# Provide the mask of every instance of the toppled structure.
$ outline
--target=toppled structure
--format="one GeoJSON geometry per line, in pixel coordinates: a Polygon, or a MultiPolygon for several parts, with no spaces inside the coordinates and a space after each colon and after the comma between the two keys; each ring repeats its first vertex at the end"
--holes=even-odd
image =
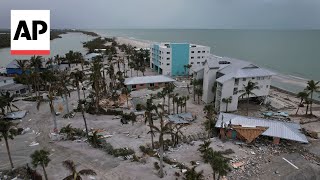
{"type": "Polygon", "coordinates": [[[170,121],[174,123],[175,124],[190,124],[194,119],[191,113],[179,113],[181,114],[170,115],[168,116],[169,120],[170,121]]]}
{"type": "Polygon", "coordinates": [[[223,139],[226,136],[230,138],[236,139],[236,138],[245,140],[246,142],[250,143],[260,135],[264,136],[273,137],[274,144],[279,144],[280,139],[285,139],[304,143],[308,143],[306,136],[300,132],[301,128],[299,124],[295,123],[284,122],[275,120],[270,120],[259,118],[251,117],[247,117],[233,114],[225,113],[220,113],[217,121],[215,127],[220,128],[220,134],[223,139]]]}

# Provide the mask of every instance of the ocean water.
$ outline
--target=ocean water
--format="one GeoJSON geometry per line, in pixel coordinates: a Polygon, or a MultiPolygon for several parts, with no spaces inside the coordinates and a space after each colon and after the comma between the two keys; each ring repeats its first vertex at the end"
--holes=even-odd
{"type": "Polygon", "coordinates": [[[96,32],[110,36],[122,36],[145,40],[160,42],[166,41],[169,42],[187,42],[200,44],[210,46],[212,53],[221,56],[226,56],[246,60],[262,66],[282,73],[304,78],[309,79],[320,80],[320,30],[192,30],[182,30],[178,29],[172,30],[162,29],[140,30],[136,29],[132,30],[127,29],[125,30],[121,29],[119,30],[113,29],[115,30],[94,30],[96,32]]]}
{"type": "MultiPolygon", "coordinates": [[[[51,52],[50,56],[44,56],[45,58],[52,57],[58,54],[60,55],[64,55],[66,53],[70,51],[68,50],[78,51],[84,54],[86,53],[86,49],[82,47],[82,42],[85,42],[90,40],[94,38],[93,37],[85,35],[81,33],[67,33],[69,34],[65,34],[61,35],[62,38],[55,39],[51,41],[51,52]]],[[[12,56],[10,53],[10,48],[0,48],[0,67],[4,67],[13,60],[16,59],[30,59],[30,56],[12,56]]]]}
{"type": "Polygon", "coordinates": [[[235,30],[179,29],[100,29],[93,31],[106,36],[120,36],[144,40],[148,40],[158,42],[187,42],[210,46],[213,54],[220,56],[225,56],[249,61],[279,73],[279,78],[275,78],[272,84],[290,91],[295,92],[303,90],[305,85],[306,80],[312,79],[315,80],[320,80],[320,30],[235,30]]]}
{"type": "MultiPolygon", "coordinates": [[[[213,30],[179,29],[98,29],[94,30],[90,30],[106,36],[119,36],[152,41],[161,42],[165,41],[170,42],[186,42],[200,44],[210,46],[213,54],[246,60],[279,73],[279,76],[274,78],[273,85],[294,92],[303,90],[306,80],[311,79],[316,80],[320,80],[320,30],[213,30]]],[[[82,46],[82,43],[93,38],[93,37],[77,33],[62,34],[62,38],[51,41],[51,56],[58,54],[63,55],[70,50],[79,51],[85,54],[85,50],[82,46]]],[[[21,59],[30,57],[11,56],[9,48],[0,49],[0,67],[5,67],[12,59],[21,59]]]]}

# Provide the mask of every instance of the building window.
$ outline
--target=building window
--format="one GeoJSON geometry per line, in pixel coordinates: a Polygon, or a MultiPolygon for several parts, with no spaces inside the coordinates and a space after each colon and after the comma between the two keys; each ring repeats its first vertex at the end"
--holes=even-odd
{"type": "Polygon", "coordinates": [[[197,62],[197,64],[200,64],[200,62],[197,62]]]}
{"type": "Polygon", "coordinates": [[[150,87],[154,87],[154,83],[150,83],[150,87]]]}
{"type": "Polygon", "coordinates": [[[243,81],[246,81],[246,78],[243,78],[243,81]]]}
{"type": "Polygon", "coordinates": [[[201,53],[201,51],[198,51],[198,53],[201,53]]]}
{"type": "Polygon", "coordinates": [[[169,64],[171,63],[167,63],[167,66],[171,65],[169,64]]]}
{"type": "Polygon", "coordinates": [[[202,53],[205,53],[205,51],[202,51],[202,53]]]}
{"type": "Polygon", "coordinates": [[[140,86],[144,86],[144,84],[140,84],[140,86]]]}
{"type": "Polygon", "coordinates": [[[256,77],[252,77],[252,80],[256,79],[254,78],[256,77]]]}
{"type": "Polygon", "coordinates": [[[204,56],[201,57],[204,58],[204,56]]]}
{"type": "Polygon", "coordinates": [[[4,83],[6,83],[6,80],[4,80],[4,83]]]}
{"type": "Polygon", "coordinates": [[[170,54],[170,52],[167,52],[167,54],[170,54]]]}
{"type": "Polygon", "coordinates": [[[260,77],[257,77],[257,80],[260,80],[260,77]]]}
{"type": "Polygon", "coordinates": [[[136,85],[132,85],[132,88],[135,89],[136,87],[136,85]]]}
{"type": "Polygon", "coordinates": [[[194,53],[194,51],[191,51],[191,53],[194,53]]]}
{"type": "Polygon", "coordinates": [[[266,85],[266,88],[269,88],[269,85],[266,85]]]}
{"type": "Polygon", "coordinates": [[[170,60],[170,58],[167,58],[167,60],[170,60]]]}
{"type": "Polygon", "coordinates": [[[191,64],[194,64],[194,62],[191,62],[191,64]]]}
{"type": "Polygon", "coordinates": [[[194,59],[194,57],[191,57],[191,59],[194,59]]]}
{"type": "Polygon", "coordinates": [[[238,88],[234,88],[233,93],[233,95],[236,95],[238,92],[238,88]]]}
{"type": "Polygon", "coordinates": [[[196,57],[199,59],[200,59],[200,56],[196,57]]]}
{"type": "Polygon", "coordinates": [[[235,86],[238,86],[239,82],[239,79],[237,77],[235,80],[235,86]]]}

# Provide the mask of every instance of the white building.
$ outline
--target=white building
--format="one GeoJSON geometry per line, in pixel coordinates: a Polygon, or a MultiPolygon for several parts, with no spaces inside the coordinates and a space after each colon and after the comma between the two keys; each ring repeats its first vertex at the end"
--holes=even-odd
{"type": "Polygon", "coordinates": [[[231,103],[228,103],[228,111],[236,111],[238,107],[238,101],[242,93],[238,92],[243,90],[249,81],[256,83],[259,89],[253,90],[253,92],[256,96],[252,95],[249,97],[266,97],[269,93],[271,82],[272,75],[276,74],[264,68],[261,68],[249,62],[225,57],[219,57],[211,54],[207,61],[204,64],[203,68],[193,68],[194,77],[198,79],[203,78],[203,93],[202,100],[206,103],[214,103],[217,111],[226,111],[227,104],[222,101],[223,98],[228,99],[230,96],[232,99],[231,103]],[[212,89],[214,85],[216,87],[215,94],[212,89]]]}
{"type": "Polygon", "coordinates": [[[23,95],[29,92],[28,90],[28,86],[26,85],[20,84],[16,84],[13,79],[13,77],[10,77],[0,76],[0,93],[2,93],[4,94],[8,92],[11,94],[9,95],[23,95]]]}
{"type": "Polygon", "coordinates": [[[188,74],[188,70],[184,66],[189,64],[193,67],[201,67],[202,65],[210,54],[210,47],[205,46],[186,43],[161,43],[159,44],[155,44],[151,45],[150,57],[150,68],[156,71],[160,74],[172,76],[182,76],[188,74]]]}

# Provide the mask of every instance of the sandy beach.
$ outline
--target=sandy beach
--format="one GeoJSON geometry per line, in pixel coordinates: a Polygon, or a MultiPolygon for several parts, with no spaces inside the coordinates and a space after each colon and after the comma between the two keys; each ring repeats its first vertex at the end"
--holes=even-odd
{"type": "MultiPolygon", "coordinates": [[[[289,75],[285,75],[277,72],[276,71],[277,75],[273,76],[272,84],[274,86],[289,92],[296,93],[303,90],[306,87],[308,79],[306,79],[289,75]]],[[[135,47],[140,48],[148,48],[154,42],[145,40],[142,40],[125,37],[116,37],[117,41],[121,44],[129,44],[135,47]]],[[[315,98],[318,100],[320,100],[319,98],[315,98]]]]}

